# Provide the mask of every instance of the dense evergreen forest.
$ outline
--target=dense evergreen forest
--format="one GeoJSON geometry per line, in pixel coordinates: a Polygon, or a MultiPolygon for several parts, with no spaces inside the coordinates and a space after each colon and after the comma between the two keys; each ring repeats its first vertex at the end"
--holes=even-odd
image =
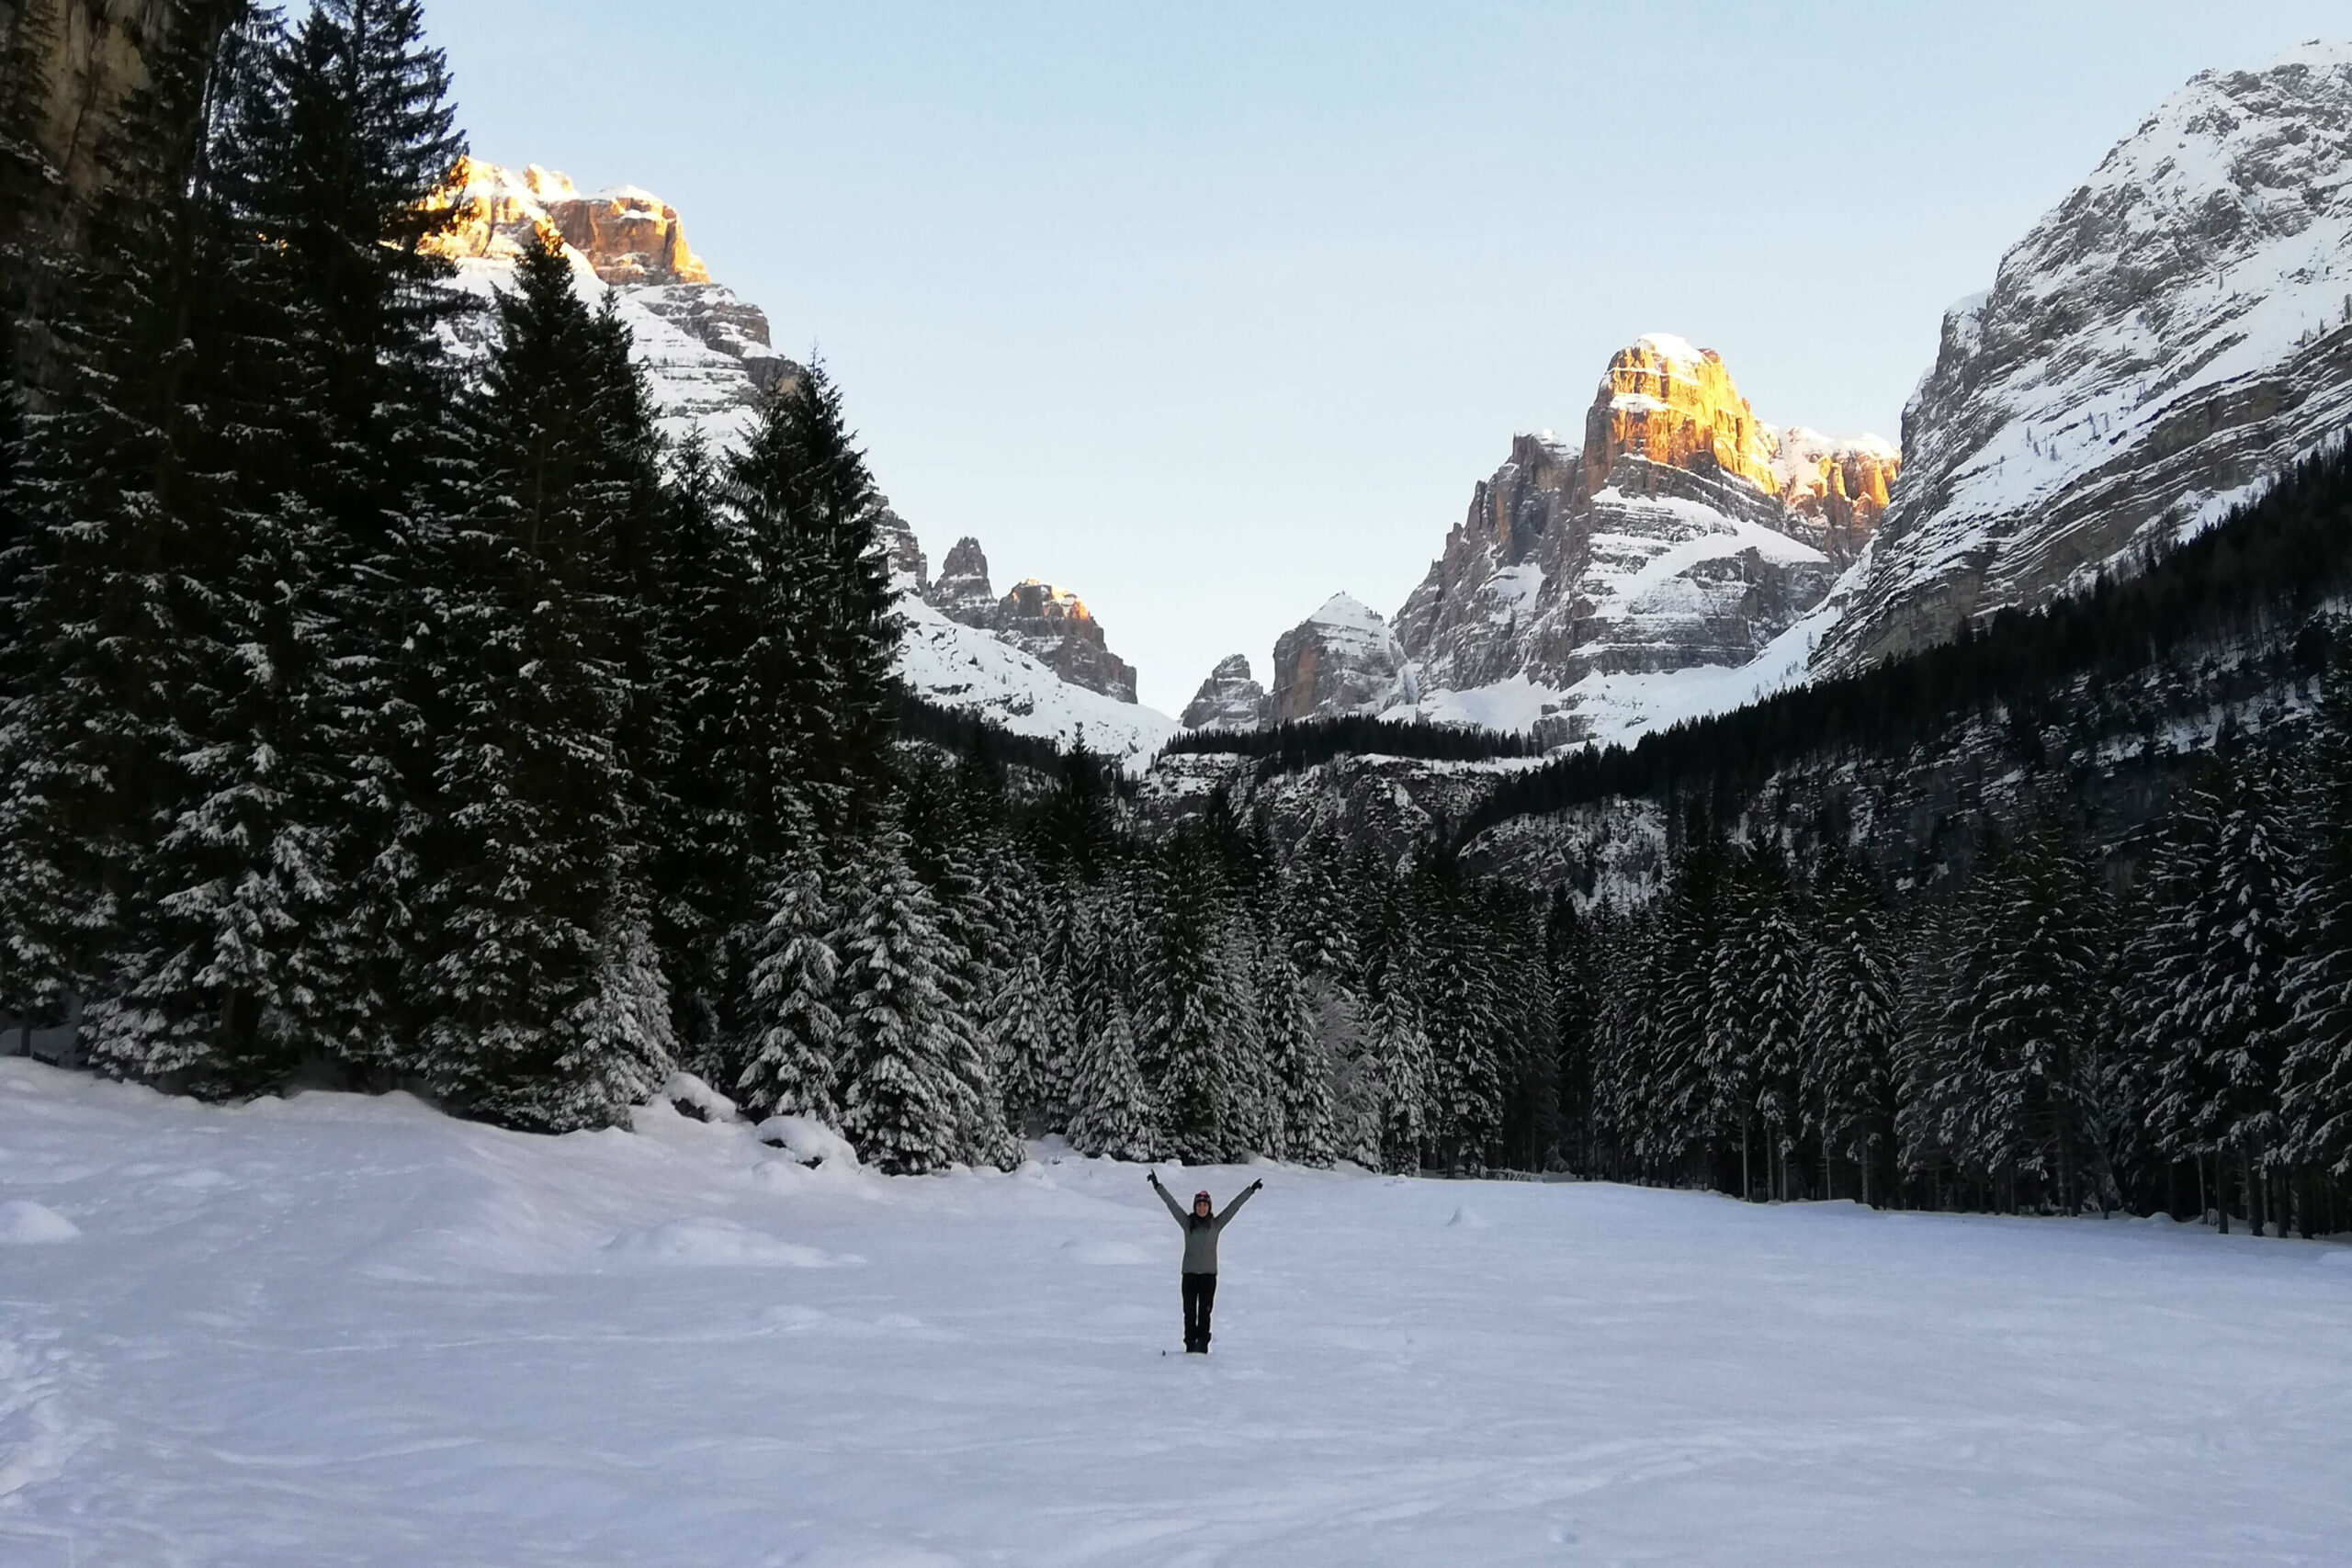
{"type": "MultiPolygon", "coordinates": [[[[2345,1228],[2352,1159],[2352,679],[2339,667],[2305,753],[2225,745],[2179,799],[2136,877],[2104,863],[2060,789],[1969,866],[1895,883],[1828,822],[1684,807],[1664,886],[1630,905],[1464,874],[1447,834],[1389,860],[1333,825],[1276,854],[1270,827],[1219,796],[1189,819],[1149,822],[1114,773],[916,702],[890,676],[898,628],[868,475],[838,388],[821,366],[772,393],[740,451],[664,446],[624,326],[585,299],[551,237],[523,259],[478,357],[447,328],[465,304],[433,250],[462,141],[414,0],[326,0],[294,17],[252,12],[220,50],[161,63],[85,253],[40,257],[55,353],[0,405],[0,1012],[52,1016],[78,999],[97,1070],[202,1096],[245,1096],[311,1082],[411,1089],[456,1112],[547,1132],[615,1124],[687,1069],[758,1114],[820,1116],[889,1171],[1019,1159],[1021,1135],[1060,1131],[1085,1153],[1573,1173],[1891,1204],[2206,1213],[2306,1232],[2345,1228]]],[[[2002,620],[1949,649],[1509,785],[1499,812],[1654,791],[1702,768],[1755,779],[1802,750],[1891,743],[2245,618],[2301,610],[2338,581],[2347,472],[2342,457],[2312,466],[2207,539],[2048,617],[2002,620]]],[[[1367,742],[1330,725],[1250,739],[1263,768],[1292,772],[1367,742]]],[[[1518,754],[1513,738],[1382,728],[1377,748],[1433,760],[1518,754]]],[[[43,177],[20,127],[6,127],[0,183],[43,177]]]]}

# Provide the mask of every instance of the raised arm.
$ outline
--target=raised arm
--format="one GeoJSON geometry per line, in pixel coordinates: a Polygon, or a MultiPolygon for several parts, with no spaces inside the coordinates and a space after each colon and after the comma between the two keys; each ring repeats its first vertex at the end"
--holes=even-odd
{"type": "Polygon", "coordinates": [[[1249,1199],[1263,1187],[1262,1179],[1253,1182],[1236,1196],[1216,1217],[1215,1224],[1221,1228],[1233,1217],[1249,1199]]]}
{"type": "Polygon", "coordinates": [[[1185,1211],[1174,1197],[1158,1179],[1156,1172],[1148,1173],[1149,1183],[1180,1225],[1189,1225],[1190,1222],[1185,1211]]]}

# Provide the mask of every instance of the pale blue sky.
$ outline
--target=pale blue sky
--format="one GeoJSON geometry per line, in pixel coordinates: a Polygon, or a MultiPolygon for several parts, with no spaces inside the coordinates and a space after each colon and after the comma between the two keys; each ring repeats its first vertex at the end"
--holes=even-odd
{"type": "Polygon", "coordinates": [[[1078,590],[1140,673],[1144,701],[1173,713],[1220,655],[1246,651],[1262,680],[1272,639],[1340,588],[1393,614],[1519,428],[1577,430],[1609,353],[1644,331],[1673,331],[1718,350],[1763,419],[1898,438],[1901,406],[1932,356],[1942,307],[1989,284],[2001,254],[2160,100],[2201,68],[2256,66],[2293,41],[2352,29],[2343,5],[2172,0],[2086,3],[1637,5],[1127,3],[993,5],[732,0],[437,0],[428,7],[478,155],[561,169],[584,186],[635,183],[675,204],[715,276],[765,309],[786,352],[820,347],[843,386],[882,483],[936,560],[966,532],[983,540],[999,586],[1035,574],[1078,590]]]}

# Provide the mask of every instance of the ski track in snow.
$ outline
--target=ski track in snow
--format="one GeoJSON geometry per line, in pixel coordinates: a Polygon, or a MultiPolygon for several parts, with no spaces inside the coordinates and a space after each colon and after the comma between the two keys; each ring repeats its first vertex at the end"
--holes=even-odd
{"type": "MultiPolygon", "coordinates": [[[[2171,1224],[1876,1214],[1847,1203],[1756,1208],[1713,1197],[1596,1185],[1467,1184],[1263,1168],[1269,1187],[1227,1233],[1213,1358],[1176,1355],[1178,1236],[1135,1166],[1050,1156],[1020,1171],[898,1180],[785,1160],[745,1130],[648,1111],[639,1131],[537,1139],[449,1121],[406,1099],[313,1094],[238,1109],[206,1107],[17,1061],[0,1061],[0,1202],[40,1203],[79,1229],[51,1243],[0,1247],[0,1562],[18,1565],[792,1565],[1706,1562],[2166,1564],[2352,1562],[2352,1247],[2217,1236],[2171,1224]]],[[[1225,1198],[1241,1172],[1182,1173],[1225,1198]]]]}

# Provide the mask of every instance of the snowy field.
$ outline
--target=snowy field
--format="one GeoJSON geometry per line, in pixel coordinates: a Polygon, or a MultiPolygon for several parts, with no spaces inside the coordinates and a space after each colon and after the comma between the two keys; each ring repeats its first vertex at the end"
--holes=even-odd
{"type": "MultiPolygon", "coordinates": [[[[789,1162],[732,1128],[649,1111],[641,1132],[538,1140],[448,1122],[407,1100],[317,1095],[225,1111],[0,1060],[0,1561],[13,1568],[228,1565],[823,1564],[2132,1563],[2352,1562],[2352,1249],[2146,1224],[1906,1216],[1585,1185],[1467,1184],[1262,1169],[1268,1188],[1226,1234],[1215,1357],[1177,1355],[1176,1230],[1135,1168],[1071,1159],[997,1174],[898,1180],[789,1162]]],[[[1222,1170],[1170,1177],[1227,1196],[1243,1177],[1222,1170]]]]}

